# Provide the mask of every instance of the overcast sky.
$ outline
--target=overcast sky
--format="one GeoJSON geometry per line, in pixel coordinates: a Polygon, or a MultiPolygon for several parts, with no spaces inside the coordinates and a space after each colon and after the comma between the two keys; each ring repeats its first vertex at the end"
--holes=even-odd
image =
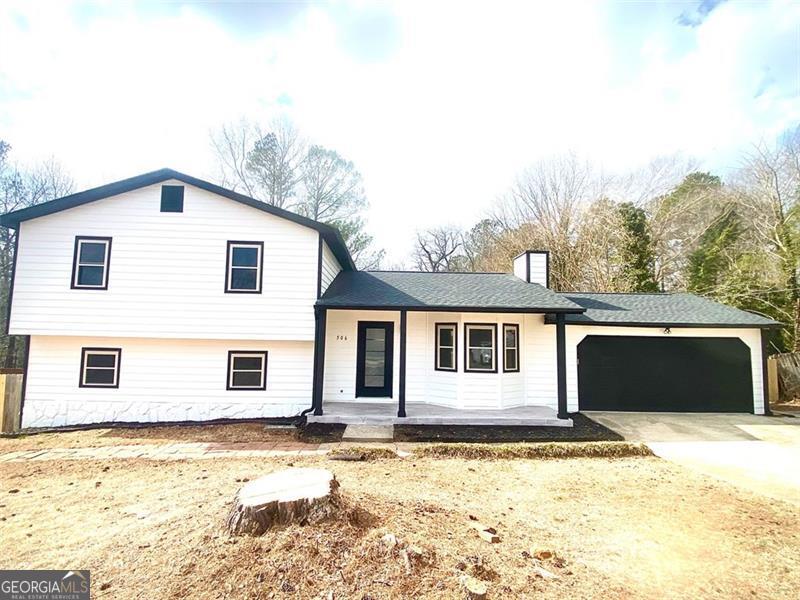
{"type": "Polygon", "coordinates": [[[442,223],[471,225],[527,164],[554,154],[572,150],[612,171],[636,168],[656,156],[680,152],[723,174],[736,164],[738,153],[754,140],[771,139],[800,119],[800,1],[583,2],[481,2],[221,3],[207,2],[77,3],[4,0],[0,9],[0,137],[12,143],[15,157],[24,163],[55,155],[83,188],[166,166],[211,179],[216,171],[208,137],[211,128],[244,117],[266,122],[279,115],[289,116],[308,137],[351,158],[363,174],[370,203],[369,228],[394,262],[409,254],[415,229],[442,223]]]}

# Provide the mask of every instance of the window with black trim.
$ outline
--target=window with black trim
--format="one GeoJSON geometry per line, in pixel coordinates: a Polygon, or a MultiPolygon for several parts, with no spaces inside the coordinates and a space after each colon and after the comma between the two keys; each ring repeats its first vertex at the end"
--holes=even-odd
{"type": "Polygon", "coordinates": [[[497,372],[496,342],[497,324],[465,324],[465,372],[497,372]]]}
{"type": "Polygon", "coordinates": [[[184,197],[184,186],[168,185],[163,185],[161,189],[161,202],[160,211],[162,212],[183,213],[184,197]]]}
{"type": "Polygon", "coordinates": [[[228,358],[228,367],[227,390],[266,390],[267,351],[229,351],[228,358]]]}
{"type": "Polygon", "coordinates": [[[227,247],[226,286],[224,290],[228,293],[261,293],[262,281],[263,242],[229,241],[227,247]]]}
{"type": "Polygon", "coordinates": [[[119,387],[119,377],[121,354],[121,348],[82,348],[80,376],[79,387],[92,387],[115,388],[119,387]]]}
{"type": "Polygon", "coordinates": [[[109,267],[112,237],[105,237],[76,236],[75,241],[71,289],[96,289],[105,290],[108,286],[109,267]]]}
{"type": "Polygon", "coordinates": [[[519,324],[503,324],[503,346],[504,350],[503,363],[503,372],[519,372],[519,324]]]}
{"type": "Polygon", "coordinates": [[[457,325],[454,323],[436,323],[435,327],[436,343],[435,370],[448,371],[457,371],[456,359],[457,355],[457,325]]]}

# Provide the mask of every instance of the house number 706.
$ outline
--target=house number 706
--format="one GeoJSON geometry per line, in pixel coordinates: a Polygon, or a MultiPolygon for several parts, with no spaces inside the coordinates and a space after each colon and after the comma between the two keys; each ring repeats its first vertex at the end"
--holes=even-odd
{"type": "Polygon", "coordinates": [[[347,340],[347,336],[345,335],[337,335],[336,338],[336,340],[341,340],[345,341],[347,340]]]}

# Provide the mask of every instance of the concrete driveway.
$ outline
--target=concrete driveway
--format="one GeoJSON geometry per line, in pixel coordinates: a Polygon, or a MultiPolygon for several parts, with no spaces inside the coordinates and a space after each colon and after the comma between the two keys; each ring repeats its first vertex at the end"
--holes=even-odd
{"type": "Polygon", "coordinates": [[[800,418],[784,417],[768,417],[744,414],[592,412],[584,414],[620,434],[627,440],[646,442],[657,455],[701,473],[721,479],[756,493],[800,505],[800,418]]]}

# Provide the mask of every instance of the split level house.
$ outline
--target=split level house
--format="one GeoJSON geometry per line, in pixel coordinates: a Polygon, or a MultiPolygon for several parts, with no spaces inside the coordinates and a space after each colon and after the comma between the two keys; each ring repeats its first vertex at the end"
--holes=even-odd
{"type": "Polygon", "coordinates": [[[571,425],[570,413],[586,410],[765,412],[764,332],[779,323],[686,293],[642,294],[560,293],[549,289],[549,253],[528,250],[515,259],[509,273],[443,273],[358,271],[337,229],[176,171],[163,169],[3,215],[0,224],[18,231],[8,324],[10,334],[27,336],[22,423],[24,428],[110,422],[163,422],[306,416],[315,421],[571,425]]]}

